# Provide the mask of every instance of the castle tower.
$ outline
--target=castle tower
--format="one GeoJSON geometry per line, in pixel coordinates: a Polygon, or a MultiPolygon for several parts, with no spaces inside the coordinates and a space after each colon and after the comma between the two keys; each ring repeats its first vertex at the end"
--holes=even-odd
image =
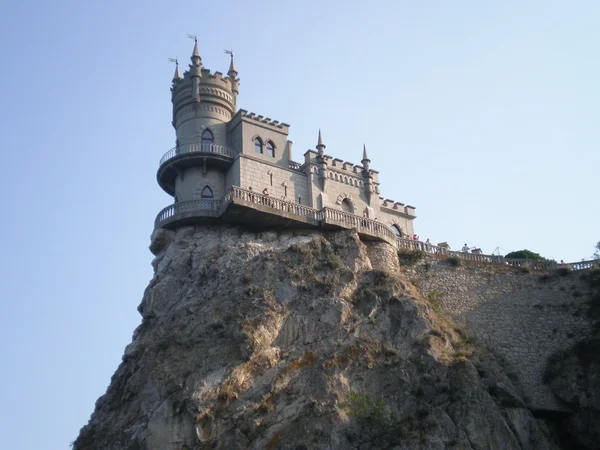
{"type": "Polygon", "coordinates": [[[227,125],[231,120],[236,110],[237,97],[239,93],[239,80],[233,59],[230,64],[228,77],[219,72],[213,72],[203,67],[197,40],[195,39],[189,69],[181,75],[177,63],[171,89],[171,97],[173,108],[172,124],[176,131],[175,147],[162,158],[157,175],[159,185],[178,202],[204,199],[207,206],[209,198],[216,200],[223,197],[226,189],[226,174],[233,161],[235,153],[228,141],[227,125]]]}

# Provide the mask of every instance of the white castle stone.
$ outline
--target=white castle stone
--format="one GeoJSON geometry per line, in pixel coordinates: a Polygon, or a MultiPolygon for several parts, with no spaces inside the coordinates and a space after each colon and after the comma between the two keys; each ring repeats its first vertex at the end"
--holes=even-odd
{"type": "MultiPolygon", "coordinates": [[[[302,162],[292,160],[292,141],[288,140],[289,125],[242,109],[236,110],[240,83],[232,55],[227,76],[203,68],[198,47],[195,43],[189,69],[181,76],[177,65],[172,85],[173,125],[176,131],[176,146],[162,157],[157,176],[160,186],[174,198],[175,204],[160,212],[155,226],[173,228],[183,223],[231,221],[246,223],[248,218],[263,225],[291,224],[299,213],[309,217],[303,224],[319,225],[330,217],[329,223],[336,222],[340,227],[353,228],[352,224],[377,229],[372,222],[377,222],[391,233],[389,241],[395,241],[396,236],[414,235],[415,207],[380,197],[378,172],[370,168],[370,160],[364,147],[361,166],[326,155],[320,130],[316,150],[305,151],[302,162]],[[259,210],[262,214],[244,218],[244,214],[227,212],[233,190],[240,205],[259,210]],[[289,219],[286,223],[265,218],[265,213],[289,219]],[[260,194],[268,192],[268,201],[260,194]],[[335,215],[336,210],[347,214],[335,215]]],[[[374,238],[379,233],[371,233],[374,238]]]]}

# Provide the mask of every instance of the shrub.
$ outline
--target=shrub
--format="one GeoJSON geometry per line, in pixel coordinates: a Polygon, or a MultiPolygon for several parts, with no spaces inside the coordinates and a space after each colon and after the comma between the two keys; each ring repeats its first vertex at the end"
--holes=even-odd
{"type": "Polygon", "coordinates": [[[546,260],[542,256],[537,253],[531,251],[526,249],[522,249],[524,250],[515,251],[511,252],[506,255],[505,254],[505,258],[525,259],[534,260],[546,260]]]}
{"type": "Polygon", "coordinates": [[[457,267],[462,265],[462,260],[457,256],[452,256],[448,258],[444,261],[453,267],[457,267]]]}
{"type": "Polygon", "coordinates": [[[556,273],[560,276],[562,277],[570,275],[572,272],[572,270],[570,268],[566,267],[561,267],[557,269],[556,273]]]}
{"type": "Polygon", "coordinates": [[[424,252],[417,250],[412,250],[400,249],[398,252],[398,256],[400,265],[404,265],[411,266],[415,264],[424,258],[424,252]]]}

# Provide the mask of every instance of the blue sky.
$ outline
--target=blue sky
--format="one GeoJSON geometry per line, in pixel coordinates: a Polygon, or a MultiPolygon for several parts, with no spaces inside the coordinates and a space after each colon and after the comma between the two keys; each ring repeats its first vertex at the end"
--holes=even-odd
{"type": "Polygon", "coordinates": [[[593,1],[415,2],[301,1],[203,2],[43,1],[4,2],[0,33],[4,69],[0,74],[0,138],[3,159],[0,195],[5,213],[0,229],[4,240],[0,289],[0,349],[2,353],[0,428],[6,448],[64,450],[87,421],[96,400],[105,390],[140,317],[135,309],[152,274],[147,246],[156,213],[172,201],[154,182],[158,159],[174,145],[169,90],[173,69],[166,58],[177,57],[186,66],[193,46],[186,33],[197,33],[204,66],[226,72],[229,60],[223,49],[233,47],[241,80],[240,107],[290,124],[296,160],[316,143],[318,127],[322,129],[328,154],[359,163],[364,142],[382,183],[384,197],[417,206],[416,230],[421,237],[461,247],[466,242],[489,253],[498,247],[504,252],[527,248],[550,258],[572,261],[590,257],[600,236],[598,190],[600,97],[598,52],[600,3],[593,1]]]}

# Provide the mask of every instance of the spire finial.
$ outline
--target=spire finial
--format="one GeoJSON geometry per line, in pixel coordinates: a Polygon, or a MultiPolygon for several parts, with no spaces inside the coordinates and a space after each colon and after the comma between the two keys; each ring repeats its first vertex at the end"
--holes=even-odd
{"type": "Polygon", "coordinates": [[[362,160],[365,161],[370,161],[367,154],[366,144],[363,144],[363,156],[362,160]]]}

